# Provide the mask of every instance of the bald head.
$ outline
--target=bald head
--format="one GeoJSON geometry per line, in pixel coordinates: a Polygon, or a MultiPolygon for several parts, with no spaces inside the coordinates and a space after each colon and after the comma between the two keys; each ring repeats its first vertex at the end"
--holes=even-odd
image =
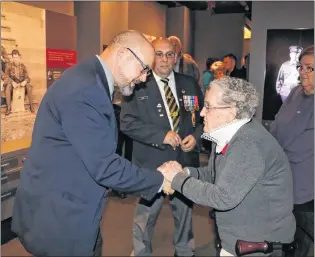
{"type": "Polygon", "coordinates": [[[128,47],[130,48],[140,44],[145,47],[148,46],[150,46],[150,43],[146,37],[141,33],[137,31],[132,30],[128,30],[128,31],[121,32],[121,33],[114,37],[109,47],[114,46],[120,45],[121,46],[128,47]]]}
{"type": "Polygon", "coordinates": [[[168,39],[170,40],[173,45],[175,49],[174,49],[176,54],[179,55],[177,54],[181,53],[182,49],[182,45],[180,39],[178,37],[174,36],[170,36],[168,39]]]}
{"type": "Polygon", "coordinates": [[[162,45],[165,45],[166,46],[173,51],[175,51],[174,45],[172,43],[169,39],[165,38],[160,38],[153,40],[152,43],[153,46],[156,51],[156,48],[158,48],[162,45]]]}
{"type": "Polygon", "coordinates": [[[152,44],[148,41],[144,35],[136,31],[131,30],[120,33],[114,37],[112,41],[100,56],[113,75],[115,84],[120,87],[120,91],[125,95],[130,95],[133,91],[135,84],[146,81],[148,70],[153,66],[155,54],[152,44]]]}
{"type": "Polygon", "coordinates": [[[174,47],[170,40],[166,38],[160,38],[153,41],[152,42],[153,45],[155,50],[155,63],[153,69],[156,74],[160,77],[162,78],[166,78],[170,75],[174,68],[176,55],[174,49],[174,47]]]}

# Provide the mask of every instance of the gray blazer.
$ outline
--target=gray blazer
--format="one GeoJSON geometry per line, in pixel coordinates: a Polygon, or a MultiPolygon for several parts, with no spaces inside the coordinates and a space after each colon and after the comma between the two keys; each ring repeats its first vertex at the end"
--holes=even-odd
{"type": "Polygon", "coordinates": [[[190,168],[191,178],[181,172],[175,176],[172,183],[172,188],[180,192],[195,203],[211,207],[217,210],[216,215],[218,229],[223,249],[235,255],[235,244],[238,239],[250,241],[278,241],[286,243],[293,241],[295,230],[295,219],[292,213],[293,207],[293,187],[291,170],[286,156],[282,149],[274,138],[257,121],[251,121],[240,128],[231,140],[225,153],[217,155],[214,163],[215,153],[211,154],[208,167],[199,168],[190,168]]]}

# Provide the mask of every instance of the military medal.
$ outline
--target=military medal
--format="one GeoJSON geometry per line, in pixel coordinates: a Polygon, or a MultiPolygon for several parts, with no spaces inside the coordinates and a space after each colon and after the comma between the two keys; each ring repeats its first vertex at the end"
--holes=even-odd
{"type": "Polygon", "coordinates": [[[196,121],[196,117],[195,112],[198,111],[199,111],[199,105],[198,98],[197,96],[183,95],[184,102],[184,106],[186,111],[190,111],[192,115],[192,123],[193,127],[195,127],[196,121]]]}

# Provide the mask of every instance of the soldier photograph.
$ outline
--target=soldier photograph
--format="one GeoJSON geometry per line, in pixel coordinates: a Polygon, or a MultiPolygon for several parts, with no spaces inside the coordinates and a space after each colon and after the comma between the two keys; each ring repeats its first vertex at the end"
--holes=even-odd
{"type": "Polygon", "coordinates": [[[298,64],[298,59],[303,49],[309,45],[313,45],[314,35],[314,29],[273,29],[271,30],[267,30],[266,55],[266,64],[264,88],[263,111],[263,121],[273,121],[280,108],[290,93],[292,89],[300,84],[299,73],[297,69],[298,64]]]}
{"type": "Polygon", "coordinates": [[[34,114],[35,110],[33,106],[32,95],[32,86],[30,82],[30,78],[28,75],[27,69],[25,65],[21,62],[20,53],[17,49],[13,49],[11,54],[12,58],[12,62],[8,63],[5,70],[6,75],[10,78],[10,83],[6,84],[5,92],[7,107],[6,115],[10,115],[12,107],[11,105],[12,95],[13,89],[20,87],[24,87],[25,89],[25,93],[27,94],[29,102],[30,107],[29,107],[31,112],[34,114]]]}
{"type": "Polygon", "coordinates": [[[303,48],[299,46],[290,46],[289,48],[289,52],[290,60],[287,61],[282,64],[279,71],[276,83],[276,88],[277,92],[281,97],[282,103],[284,103],[291,90],[299,84],[299,74],[297,69],[298,59],[300,55],[303,48]]]}

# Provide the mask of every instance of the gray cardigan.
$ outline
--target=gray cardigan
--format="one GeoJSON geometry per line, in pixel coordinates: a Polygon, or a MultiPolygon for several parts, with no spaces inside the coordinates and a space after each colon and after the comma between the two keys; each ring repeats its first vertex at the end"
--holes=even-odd
{"type": "Polygon", "coordinates": [[[191,177],[189,177],[184,173],[177,174],[172,181],[172,188],[196,203],[217,209],[216,216],[218,229],[223,248],[235,256],[235,244],[237,239],[252,241],[278,241],[286,243],[293,241],[295,230],[295,219],[292,213],[293,207],[293,187],[292,176],[289,163],[285,154],[275,139],[257,121],[251,121],[240,128],[232,138],[225,153],[217,155],[215,164],[216,174],[216,182],[213,181],[213,164],[214,152],[210,157],[208,166],[201,168],[189,168],[191,177]]]}

